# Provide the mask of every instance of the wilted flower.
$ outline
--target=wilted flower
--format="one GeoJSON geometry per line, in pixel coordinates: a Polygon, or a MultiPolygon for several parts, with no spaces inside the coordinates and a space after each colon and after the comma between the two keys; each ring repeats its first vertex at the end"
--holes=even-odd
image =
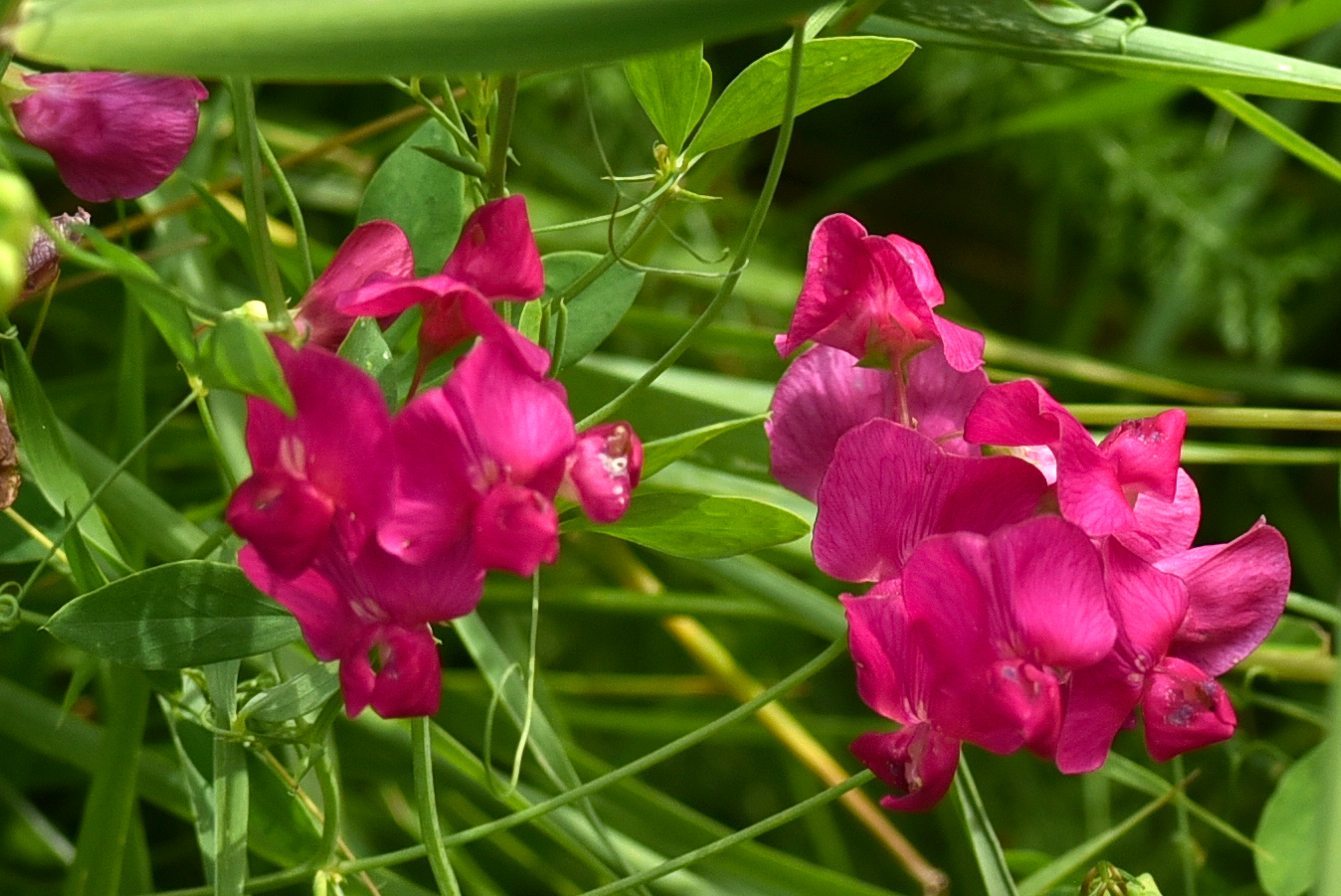
{"type": "MultiPolygon", "coordinates": [[[[26,262],[26,278],[20,299],[38,294],[49,287],[59,276],[60,249],[45,228],[37,227],[33,231],[26,262]]],[[[50,225],[61,237],[68,240],[74,237],[78,228],[89,224],[91,220],[89,213],[81,208],[74,214],[63,214],[50,218],[50,225]]]]}
{"type": "Polygon", "coordinates": [[[79,198],[91,202],[136,198],[156,188],[184,159],[196,136],[200,104],[209,94],[195,78],[152,76],[113,72],[58,72],[23,75],[23,85],[31,92],[11,105],[23,139],[51,154],[61,178],[79,198]]]}

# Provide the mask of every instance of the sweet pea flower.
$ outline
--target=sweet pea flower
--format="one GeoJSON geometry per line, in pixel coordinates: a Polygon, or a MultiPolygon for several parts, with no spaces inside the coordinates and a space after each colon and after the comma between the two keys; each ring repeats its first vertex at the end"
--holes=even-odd
{"type": "Polygon", "coordinates": [[[920,246],[898,235],[870,236],[858,221],[842,213],[821,219],[812,236],[803,286],[788,333],[775,339],[779,355],[787,356],[808,339],[843,350],[859,360],[867,360],[897,369],[916,353],[932,345],[942,346],[947,364],[962,373],[982,366],[983,336],[935,315],[934,309],[944,303],[944,295],[927,255],[920,246]]]}
{"type": "MultiPolygon", "coordinates": [[[[360,225],[344,240],[324,272],[312,285],[295,309],[295,325],[309,342],[333,351],[337,350],[352,326],[353,319],[338,309],[340,301],[364,288],[406,281],[413,278],[414,268],[413,252],[407,237],[399,226],[390,221],[374,220],[360,225]]],[[[380,321],[384,325],[391,323],[389,317],[380,321]]]]}
{"type": "Polygon", "coordinates": [[[1039,384],[1029,379],[990,386],[976,402],[966,421],[965,439],[978,445],[1023,446],[1048,452],[1055,464],[1056,496],[1062,515],[1095,537],[1117,534],[1131,549],[1152,560],[1190,547],[1200,519],[1200,502],[1194,483],[1178,464],[1186,425],[1186,413],[1176,408],[1146,419],[1123,422],[1097,445],[1084,426],[1039,384]]]}
{"type": "Polygon", "coordinates": [[[643,461],[642,442],[627,422],[598,425],[578,435],[575,446],[569,456],[561,493],[570,500],[578,502],[587,516],[598,523],[609,523],[620,519],[628,508],[633,491],[640,479],[643,461]]]}
{"type": "Polygon", "coordinates": [[[1103,545],[1110,609],[1120,626],[1113,653],[1102,662],[1077,673],[1067,699],[1066,719],[1057,755],[1058,767],[1065,772],[1087,772],[1102,765],[1115,734],[1140,706],[1148,751],[1159,762],[1230,737],[1237,722],[1227,695],[1215,679],[1238,663],[1265,639],[1284,610],[1291,575],[1288,551],[1281,532],[1259,520],[1249,531],[1231,543],[1190,549],[1150,564],[1113,537],[1103,545]]]}
{"type": "Polygon", "coordinates": [[[225,516],[231,527],[251,543],[257,554],[280,576],[297,576],[327,549],[349,556],[357,556],[389,509],[396,474],[392,464],[391,419],[376,381],[352,364],[316,346],[298,350],[275,338],[271,342],[295,403],[296,413],[292,418],[267,401],[249,397],[246,443],[254,472],[235,491],[225,516]]]}
{"type": "Polygon", "coordinates": [[[383,316],[397,314],[419,303],[423,309],[423,321],[419,336],[420,354],[420,375],[428,362],[479,332],[472,323],[472,316],[466,313],[467,298],[483,301],[528,301],[539,297],[544,291],[543,269],[523,197],[513,196],[489,202],[475,210],[465,224],[456,246],[439,274],[417,279],[370,282],[337,298],[336,307],[348,316],[383,316]]]}
{"type": "Polygon", "coordinates": [[[196,136],[200,103],[209,96],[204,86],[194,78],[151,76],[113,72],[58,72],[23,75],[22,82],[29,92],[11,106],[23,139],[51,154],[61,178],[78,198],[91,202],[136,198],[156,188],[183,161],[196,136]]]}
{"type": "Polygon", "coordinates": [[[840,437],[870,419],[883,418],[901,423],[934,440],[945,453],[967,456],[979,456],[980,449],[962,440],[967,414],[989,382],[981,369],[960,372],[951,367],[938,347],[929,348],[913,357],[902,370],[892,371],[860,366],[849,353],[821,344],[800,355],[781,378],[770,406],[770,419],[764,425],[769,438],[772,473],[781,484],[813,502],[840,437]]]}
{"type": "Polygon", "coordinates": [[[818,491],[818,511],[812,542],[816,564],[823,572],[845,581],[875,581],[898,577],[912,552],[928,536],[957,532],[985,534],[1033,515],[1047,486],[1041,473],[1026,461],[1006,456],[972,458],[946,454],[926,435],[885,419],[873,419],[854,428],[839,439],[818,491]]]}

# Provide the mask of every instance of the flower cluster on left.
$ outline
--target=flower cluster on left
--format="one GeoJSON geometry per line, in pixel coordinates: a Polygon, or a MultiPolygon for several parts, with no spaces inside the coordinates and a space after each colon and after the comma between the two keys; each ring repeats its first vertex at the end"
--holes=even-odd
{"type": "Polygon", "coordinates": [[[490,202],[473,215],[443,273],[415,281],[405,235],[391,222],[370,222],[353,236],[299,308],[300,329],[313,337],[300,348],[271,340],[297,411],[292,417],[263,399],[249,398],[246,440],[254,471],[235,491],[226,514],[229,524],[249,542],[238,559],[251,581],[294,613],[313,652],[322,660],[338,660],[346,710],[353,717],[369,706],[384,718],[434,715],[440,702],[440,662],[431,626],[471,613],[480,599],[486,570],[503,570],[527,577],[558,557],[558,498],[572,500],[596,521],[609,522],[623,515],[642,468],[641,444],[629,425],[615,422],[577,433],[563,385],[548,376],[551,357],[494,313],[489,299],[535,299],[544,285],[540,261],[520,197],[490,202]],[[393,416],[375,379],[329,350],[340,330],[337,316],[423,303],[427,321],[449,303],[458,322],[457,341],[478,335],[443,383],[417,394],[393,416]]]}

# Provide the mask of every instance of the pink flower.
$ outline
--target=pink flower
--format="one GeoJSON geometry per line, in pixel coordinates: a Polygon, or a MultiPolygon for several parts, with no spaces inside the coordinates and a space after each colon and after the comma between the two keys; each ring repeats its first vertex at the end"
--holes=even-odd
{"type": "Polygon", "coordinates": [[[1234,666],[1264,640],[1284,610],[1291,569],[1285,541],[1278,531],[1261,520],[1232,543],[1185,550],[1151,565],[1114,539],[1105,539],[1104,552],[1110,609],[1120,625],[1113,653],[1101,663],[1077,673],[1071,687],[1057,760],[1059,768],[1067,773],[1089,771],[1102,765],[1114,736],[1139,705],[1144,719],[1147,749],[1159,761],[1225,739],[1235,731],[1235,714],[1216,678],[1234,666]]]}
{"type": "MultiPolygon", "coordinates": [[[[353,319],[338,309],[340,301],[364,288],[407,281],[414,276],[414,260],[410,242],[400,227],[390,221],[376,220],[359,225],[342,243],[326,269],[312,285],[295,310],[295,324],[311,343],[334,351],[338,349],[352,326],[353,319]]],[[[384,325],[390,322],[390,318],[382,320],[384,325]]]]}
{"type": "Polygon", "coordinates": [[[376,382],[351,364],[313,345],[297,350],[274,339],[275,351],[295,401],[296,415],[291,418],[267,402],[250,398],[246,441],[254,473],[236,489],[226,515],[231,526],[250,542],[240,554],[240,565],[254,584],[294,613],[313,652],[322,660],[339,660],[347,712],[353,717],[369,705],[385,717],[432,714],[440,698],[439,662],[430,624],[469,613],[479,600],[484,572],[464,544],[450,546],[422,564],[409,564],[383,550],[374,536],[390,512],[398,472],[393,464],[391,420],[376,382]]]}
{"type": "Polygon", "coordinates": [[[903,423],[935,441],[946,453],[977,457],[981,450],[965,442],[962,437],[966,415],[989,382],[980,369],[960,373],[948,365],[942,352],[934,347],[917,354],[902,370],[892,371],[859,366],[849,353],[820,344],[798,357],[779,381],[770,409],[772,418],[764,425],[770,441],[772,474],[784,486],[811,500],[815,500],[821,479],[832,458],[837,441],[852,428],[877,417],[903,423]]]}
{"type": "Polygon", "coordinates": [[[562,490],[564,496],[579,502],[588,518],[600,523],[609,523],[620,519],[629,506],[633,490],[639,482],[643,461],[642,443],[628,423],[619,422],[598,426],[579,434],[574,448],[569,457],[562,490]]]}
{"type": "Polygon", "coordinates": [[[917,352],[932,345],[942,345],[947,364],[963,373],[982,365],[983,336],[937,316],[933,309],[944,303],[944,295],[923,248],[897,235],[870,237],[864,227],[852,217],[838,213],[821,220],[812,235],[804,283],[789,330],[775,340],[779,353],[785,357],[809,339],[847,352],[859,360],[879,360],[896,369],[917,352]]]}
{"type": "Polygon", "coordinates": [[[351,557],[358,554],[389,508],[395,473],[391,461],[391,420],[378,385],[365,372],[316,346],[297,350],[274,338],[272,344],[294,399],[297,413],[291,419],[275,406],[258,398],[248,398],[247,447],[254,474],[238,486],[226,512],[228,522],[280,576],[293,576],[307,568],[328,546],[351,557]]]}
{"type": "Polygon", "coordinates": [[[840,438],[818,491],[818,512],[813,535],[813,550],[817,566],[829,575],[848,581],[875,581],[899,576],[912,551],[928,536],[954,532],[989,533],[1033,515],[1046,488],[1043,476],[1031,465],[1015,457],[970,458],[946,454],[928,437],[888,420],[874,419],[854,428],[840,438]]]}
{"type": "Polygon", "coordinates": [[[35,91],[12,105],[23,139],[51,154],[62,179],[79,198],[92,202],[136,198],[154,189],[181,163],[195,139],[200,104],[209,95],[198,79],[150,76],[111,72],[60,72],[23,76],[25,85],[35,91]]]}
{"type": "Polygon", "coordinates": [[[421,367],[477,332],[463,300],[470,298],[480,301],[526,301],[540,297],[544,288],[543,268],[522,196],[515,196],[492,201],[478,208],[467,221],[456,246],[439,274],[413,280],[388,280],[370,283],[338,298],[336,305],[341,312],[351,316],[383,316],[399,313],[416,304],[422,304],[424,317],[419,339],[421,367]]]}
{"type": "Polygon", "coordinates": [[[1175,408],[1148,419],[1124,422],[1097,445],[1083,425],[1039,385],[1028,379],[988,387],[968,415],[964,436],[970,443],[984,445],[1045,447],[1055,460],[1056,496],[1063,516],[1096,537],[1118,534],[1127,545],[1149,560],[1188,548],[1192,543],[1200,517],[1200,502],[1193,482],[1178,466],[1186,423],[1186,413],[1175,408]]]}

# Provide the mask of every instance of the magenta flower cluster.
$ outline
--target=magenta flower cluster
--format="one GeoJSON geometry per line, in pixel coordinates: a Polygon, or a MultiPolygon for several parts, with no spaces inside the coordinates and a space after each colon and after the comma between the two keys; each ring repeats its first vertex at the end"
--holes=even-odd
{"type": "Polygon", "coordinates": [[[783,485],[818,503],[812,550],[819,569],[841,580],[875,583],[865,595],[844,595],[860,696],[874,711],[900,725],[899,731],[863,734],[852,752],[890,787],[887,808],[915,811],[933,806],[951,786],[963,742],[1002,754],[1026,748],[1074,774],[1102,766],[1118,731],[1141,720],[1149,754],[1160,761],[1231,736],[1237,717],[1218,678],[1263,641],[1283,611],[1291,572],[1285,540],[1262,519],[1231,543],[1192,548],[1200,516],[1200,496],[1179,460],[1187,417],[1180,409],[1121,424],[1100,442],[1036,381],[990,384],[982,369],[983,338],[938,316],[944,296],[924,250],[904,238],[871,236],[848,215],[821,220],[812,239],[805,282],[790,329],[777,343],[784,355],[809,340],[819,343],[797,358],[778,385],[768,426],[774,474],[783,485]]]}
{"type": "Polygon", "coordinates": [[[299,349],[274,339],[275,351],[297,408],[292,418],[264,400],[250,398],[246,439],[254,473],[236,489],[227,512],[228,523],[249,542],[239,559],[251,581],[294,613],[313,652],[322,660],[338,660],[346,710],[352,717],[369,705],[384,718],[434,714],[440,701],[440,661],[430,625],[471,613],[480,598],[486,569],[528,576],[558,556],[558,497],[577,502],[592,519],[609,523],[624,514],[642,468],[641,444],[627,423],[613,423],[577,433],[563,386],[548,376],[550,356],[495,315],[489,299],[540,293],[544,274],[520,197],[489,203],[473,215],[444,273],[426,287],[412,277],[413,261],[405,235],[390,222],[371,222],[355,232],[300,306],[299,318],[312,338],[299,349]],[[418,290],[431,302],[450,287],[463,334],[479,335],[442,384],[418,394],[393,416],[375,379],[330,351],[353,319],[337,317],[340,306],[368,311],[366,296],[418,290]]]}

